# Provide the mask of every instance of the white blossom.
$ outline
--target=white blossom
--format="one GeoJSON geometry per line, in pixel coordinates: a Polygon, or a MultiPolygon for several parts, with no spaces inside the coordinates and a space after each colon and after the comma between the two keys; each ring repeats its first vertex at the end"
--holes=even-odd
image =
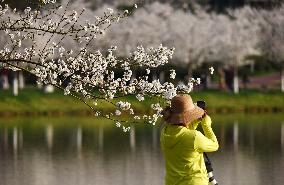
{"type": "Polygon", "coordinates": [[[129,110],[129,114],[132,115],[134,115],[134,111],[131,107],[129,110]]]}
{"type": "Polygon", "coordinates": [[[209,71],[211,75],[214,73],[214,68],[213,67],[209,67],[209,71]]]}
{"type": "Polygon", "coordinates": [[[117,122],[115,123],[117,127],[120,127],[121,125],[121,123],[119,122],[117,122]]]}
{"type": "Polygon", "coordinates": [[[127,110],[130,109],[131,105],[129,102],[126,102],[120,101],[116,103],[116,106],[123,110],[127,110]]]}
{"type": "Polygon", "coordinates": [[[140,116],[134,116],[134,119],[139,120],[140,118],[140,116]]]}
{"type": "Polygon", "coordinates": [[[138,101],[144,101],[145,98],[144,97],[142,94],[137,94],[136,97],[138,101]]]}
{"type": "Polygon", "coordinates": [[[121,116],[121,111],[117,110],[115,111],[115,115],[119,116],[120,114],[121,116]]]}
{"type": "Polygon", "coordinates": [[[114,12],[115,11],[111,8],[106,9],[108,10],[110,14],[113,14],[114,12]]]}
{"type": "Polygon", "coordinates": [[[129,132],[130,131],[130,127],[127,127],[123,126],[122,129],[123,127],[123,132],[129,132]]]}
{"type": "Polygon", "coordinates": [[[171,79],[175,79],[176,75],[176,73],[174,69],[172,69],[170,70],[171,74],[170,72],[170,77],[171,79]]]}
{"type": "Polygon", "coordinates": [[[151,104],[151,108],[154,110],[158,111],[159,112],[160,112],[164,109],[159,105],[161,104],[157,103],[155,104],[151,104]]]}
{"type": "Polygon", "coordinates": [[[201,79],[199,78],[197,78],[196,81],[197,84],[201,84],[201,79]]]}
{"type": "Polygon", "coordinates": [[[146,70],[147,75],[150,74],[150,69],[148,67],[146,70]]]}

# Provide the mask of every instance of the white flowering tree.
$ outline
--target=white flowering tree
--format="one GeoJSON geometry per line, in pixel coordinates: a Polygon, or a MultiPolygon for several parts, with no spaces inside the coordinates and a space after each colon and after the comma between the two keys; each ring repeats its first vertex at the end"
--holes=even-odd
{"type": "Polygon", "coordinates": [[[206,55],[206,61],[220,61],[226,66],[232,66],[234,75],[233,86],[234,93],[239,93],[239,88],[238,67],[244,65],[248,63],[246,57],[250,55],[259,55],[260,53],[258,48],[260,29],[260,20],[256,17],[258,17],[258,13],[256,10],[249,7],[244,7],[244,8],[232,10],[229,12],[231,17],[224,15],[220,14],[212,15],[212,19],[213,23],[211,25],[210,32],[208,34],[210,38],[208,43],[208,55],[206,55]]]}
{"type": "Polygon", "coordinates": [[[125,47],[120,48],[119,53],[124,56],[128,56],[130,48],[134,48],[140,44],[151,47],[158,43],[162,43],[167,46],[174,46],[176,49],[173,59],[176,64],[183,67],[186,66],[190,77],[193,68],[207,62],[214,62],[218,61],[224,63],[224,65],[233,65],[235,70],[234,87],[236,94],[239,90],[237,70],[239,66],[246,63],[245,56],[252,54],[257,54],[256,45],[259,31],[258,20],[254,17],[256,10],[247,7],[237,10],[231,10],[231,15],[229,16],[223,14],[209,13],[197,6],[194,12],[190,11],[185,11],[172,8],[170,4],[166,4],[155,2],[135,11],[134,14],[121,24],[117,24],[109,30],[110,37],[106,37],[102,44],[107,45],[114,43],[125,47]]]}
{"type": "MultiPolygon", "coordinates": [[[[38,84],[50,84],[64,91],[64,94],[72,96],[89,106],[96,116],[101,116],[116,122],[116,125],[126,131],[130,129],[128,124],[134,122],[148,122],[154,124],[161,115],[160,113],[162,109],[159,101],[163,99],[168,100],[172,98],[179,92],[189,93],[193,87],[193,82],[189,82],[185,85],[181,85],[177,86],[170,82],[161,83],[157,80],[149,81],[148,75],[152,69],[165,64],[172,58],[174,49],[165,47],[161,45],[157,47],[146,48],[139,46],[126,57],[122,58],[116,56],[116,46],[112,46],[103,51],[92,48],[105,33],[108,28],[130,14],[128,10],[121,12],[116,12],[112,9],[108,9],[100,16],[95,16],[87,9],[79,9],[70,2],[60,4],[56,4],[55,0],[49,1],[42,1],[46,4],[51,3],[48,9],[33,10],[28,7],[22,12],[15,10],[11,10],[7,4],[5,7],[0,7],[0,34],[7,41],[0,47],[0,64],[1,68],[7,68],[15,70],[23,70],[33,74],[38,77],[38,84]],[[150,106],[153,110],[151,114],[143,115],[138,114],[130,102],[127,101],[129,96],[134,96],[137,101],[143,101],[149,98],[153,100],[150,106]],[[138,66],[145,69],[147,74],[138,78],[132,78],[132,69],[138,66]],[[111,105],[114,108],[104,111],[95,107],[103,103],[111,105]],[[157,100],[155,104],[155,97],[157,100]]],[[[169,77],[174,78],[175,74],[174,69],[169,77]]]]}
{"type": "Polygon", "coordinates": [[[261,33],[260,45],[262,49],[262,52],[267,55],[269,59],[280,64],[279,65],[281,75],[281,91],[284,92],[284,44],[283,46],[284,38],[284,6],[279,7],[281,8],[277,8],[272,11],[262,11],[262,16],[263,20],[261,25],[262,35],[261,33]]]}
{"type": "Polygon", "coordinates": [[[134,12],[132,16],[125,20],[121,24],[113,25],[108,32],[109,37],[105,37],[100,43],[102,47],[113,44],[123,46],[123,47],[118,48],[118,53],[124,57],[128,57],[131,49],[135,48],[141,44],[145,46],[152,47],[160,43],[166,46],[172,46],[176,49],[173,58],[173,63],[179,66],[186,67],[187,66],[190,76],[194,67],[202,64],[205,55],[208,50],[209,30],[208,21],[204,21],[205,19],[210,21],[209,16],[203,9],[196,10],[196,14],[179,10],[175,10],[170,4],[156,2],[148,4],[134,12]]]}
{"type": "Polygon", "coordinates": [[[238,75],[238,71],[237,67],[248,63],[249,61],[245,57],[252,55],[260,55],[261,53],[258,47],[259,40],[259,36],[261,32],[260,27],[261,20],[259,18],[259,11],[248,6],[241,9],[238,9],[233,12],[233,16],[236,20],[232,24],[232,34],[231,36],[233,45],[232,50],[232,56],[234,64],[234,92],[237,93],[239,92],[239,86],[238,84],[239,80],[238,75]]]}
{"type": "MultiPolygon", "coordinates": [[[[238,68],[252,61],[247,60],[247,56],[265,54],[273,60],[280,62],[282,52],[281,47],[282,29],[280,25],[282,21],[281,15],[281,11],[277,9],[273,11],[255,9],[248,6],[232,10],[228,10],[228,15],[224,14],[218,14],[213,12],[209,13],[203,9],[196,6],[195,11],[184,11],[172,8],[170,4],[154,2],[143,7],[135,11],[132,16],[125,20],[120,24],[116,24],[108,30],[108,37],[104,37],[98,44],[100,47],[105,48],[110,45],[116,45],[123,46],[118,48],[119,56],[125,57],[129,57],[132,50],[141,44],[148,47],[152,47],[160,43],[166,46],[172,46],[176,48],[175,54],[173,57],[173,62],[182,67],[187,66],[190,75],[192,69],[197,66],[206,62],[210,63],[217,62],[221,63],[223,67],[228,67],[232,68],[234,72],[233,89],[235,93],[239,93],[239,85],[238,68]],[[277,31],[277,35],[273,33],[277,31]]],[[[282,85],[284,82],[282,76],[282,85]]]]}

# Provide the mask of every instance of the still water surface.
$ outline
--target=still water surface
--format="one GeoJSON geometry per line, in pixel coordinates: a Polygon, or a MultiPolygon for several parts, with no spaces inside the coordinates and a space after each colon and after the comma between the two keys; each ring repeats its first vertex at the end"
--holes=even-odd
{"type": "MultiPolygon", "coordinates": [[[[60,119],[39,119],[11,120],[4,119],[0,120],[0,185],[162,185],[164,181],[164,166],[159,143],[159,133],[162,125],[153,126],[147,125],[133,127],[131,133],[124,133],[119,129],[103,120],[72,118],[60,119]]],[[[258,116],[249,117],[227,116],[227,119],[220,116],[212,116],[214,123],[213,127],[220,143],[220,151],[209,155],[213,163],[216,177],[220,185],[275,185],[284,184],[284,116],[278,114],[277,119],[271,119],[271,116],[258,116]]]]}

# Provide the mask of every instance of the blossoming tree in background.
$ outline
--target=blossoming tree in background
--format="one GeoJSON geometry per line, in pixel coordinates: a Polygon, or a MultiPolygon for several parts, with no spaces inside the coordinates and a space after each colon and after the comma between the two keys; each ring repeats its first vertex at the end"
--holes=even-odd
{"type": "Polygon", "coordinates": [[[182,10],[176,10],[169,4],[165,4],[154,2],[136,10],[128,19],[119,24],[115,25],[108,30],[109,37],[103,38],[102,45],[108,45],[112,44],[124,46],[118,49],[119,54],[124,57],[128,56],[129,50],[141,44],[145,46],[152,47],[160,43],[167,46],[176,48],[172,63],[176,65],[188,68],[190,77],[192,74],[192,69],[202,63],[207,51],[209,35],[208,34],[208,21],[202,21],[205,16],[210,16],[202,9],[197,10],[195,15],[191,12],[185,12],[182,10]]]}
{"type": "Polygon", "coordinates": [[[258,15],[256,10],[249,7],[245,7],[243,8],[230,11],[230,17],[222,15],[214,15],[213,23],[211,29],[213,34],[211,36],[212,43],[209,49],[210,53],[208,56],[207,61],[222,61],[225,66],[231,66],[233,69],[234,78],[233,79],[233,89],[234,93],[239,93],[239,86],[238,67],[244,65],[248,63],[247,56],[254,55],[259,55],[260,52],[257,46],[259,41],[260,27],[259,19],[255,18],[258,15]]]}
{"type": "MultiPolygon", "coordinates": [[[[15,70],[22,70],[33,74],[38,77],[38,84],[50,84],[58,88],[63,90],[65,95],[70,95],[78,99],[83,102],[93,110],[95,115],[107,118],[115,121],[117,126],[123,128],[124,132],[130,129],[127,125],[128,122],[148,122],[154,124],[161,115],[160,113],[162,109],[159,103],[161,99],[169,100],[175,96],[178,91],[188,93],[192,90],[193,84],[191,81],[184,85],[177,86],[169,81],[162,84],[159,80],[149,80],[148,75],[151,70],[159,66],[165,65],[172,58],[174,49],[165,47],[161,45],[155,48],[154,47],[146,48],[139,46],[130,53],[128,57],[120,58],[116,56],[117,46],[111,46],[106,51],[96,50],[89,46],[95,46],[99,38],[103,36],[108,28],[126,17],[131,13],[127,10],[120,12],[116,12],[112,9],[108,9],[100,16],[95,16],[87,9],[77,10],[71,2],[63,1],[62,5],[58,4],[54,1],[44,1],[45,4],[51,3],[47,9],[32,10],[28,7],[22,12],[10,9],[8,5],[4,7],[0,7],[0,32],[5,35],[4,39],[8,39],[0,50],[0,58],[1,68],[7,68],[15,70]],[[153,109],[152,114],[143,115],[139,115],[126,97],[131,96],[136,97],[136,101],[143,101],[148,98],[152,98],[153,102],[150,106],[153,109]],[[132,69],[138,66],[145,70],[147,75],[144,75],[137,78],[132,78],[132,69]],[[103,103],[110,104],[113,108],[104,112],[96,108],[96,105],[103,103]],[[94,19],[84,19],[92,17],[94,19]],[[121,116],[127,116],[127,119],[121,116]]],[[[175,74],[173,69],[171,78],[175,78],[175,74]]]]}
{"type": "MultiPolygon", "coordinates": [[[[190,11],[176,10],[172,8],[170,4],[163,4],[155,2],[135,11],[133,16],[129,17],[129,19],[121,24],[116,25],[110,29],[110,34],[112,39],[106,42],[114,41],[120,45],[130,45],[133,49],[139,42],[146,46],[151,46],[161,42],[167,46],[174,46],[176,50],[173,58],[175,63],[180,66],[188,66],[190,76],[193,68],[204,63],[221,62],[226,66],[230,65],[234,67],[234,91],[236,94],[239,90],[238,79],[238,66],[246,64],[246,56],[259,54],[257,47],[260,29],[256,10],[249,7],[234,10],[230,10],[230,16],[223,14],[209,13],[202,9],[197,7],[194,12],[190,11]]],[[[121,51],[122,54],[128,52],[121,51]]]]}
{"type": "Polygon", "coordinates": [[[281,91],[284,92],[284,44],[283,46],[284,38],[284,6],[279,7],[281,8],[277,8],[270,12],[264,11],[262,12],[261,17],[263,20],[261,26],[261,31],[262,29],[260,40],[260,47],[262,48],[262,52],[266,54],[270,60],[271,60],[280,64],[279,65],[281,76],[281,91]]]}

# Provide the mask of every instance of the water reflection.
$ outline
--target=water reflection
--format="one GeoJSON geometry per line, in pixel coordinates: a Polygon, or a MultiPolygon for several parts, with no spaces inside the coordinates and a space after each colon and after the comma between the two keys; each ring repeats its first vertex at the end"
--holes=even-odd
{"type": "Polygon", "coordinates": [[[238,140],[239,135],[238,130],[238,126],[239,126],[237,121],[234,122],[233,131],[233,136],[234,150],[236,153],[238,150],[238,143],[239,145],[238,140]]]}
{"type": "Polygon", "coordinates": [[[14,152],[16,155],[18,148],[18,132],[17,127],[14,127],[13,130],[13,146],[14,152]]]}
{"type": "Polygon", "coordinates": [[[46,126],[46,141],[48,149],[51,150],[53,145],[53,126],[49,124],[49,125],[46,126]]]}
{"type": "Polygon", "coordinates": [[[135,139],[135,128],[132,124],[131,128],[129,136],[130,134],[130,145],[131,151],[135,151],[136,140],[135,139]]]}
{"type": "Polygon", "coordinates": [[[153,127],[152,132],[152,145],[154,150],[158,149],[157,148],[158,138],[158,128],[157,127],[153,127]]]}
{"type": "Polygon", "coordinates": [[[284,122],[282,122],[281,127],[281,150],[283,153],[284,147],[284,122]]]}
{"type": "MultiPolygon", "coordinates": [[[[113,126],[106,126],[100,123],[86,124],[82,123],[68,124],[69,120],[67,119],[61,124],[55,124],[51,122],[23,123],[18,122],[6,124],[4,120],[0,121],[0,185],[40,185],[50,184],[91,185],[95,184],[138,185],[150,184],[156,185],[163,184],[164,171],[163,160],[160,149],[159,136],[161,125],[153,127],[149,125],[141,126],[131,126],[131,132],[125,133],[113,126]]],[[[220,143],[220,152],[210,154],[214,166],[216,179],[222,184],[242,185],[282,184],[284,180],[282,173],[284,169],[283,155],[284,143],[284,118],[276,121],[255,121],[249,118],[241,120],[231,119],[222,120],[215,117],[213,126],[220,143]],[[249,123],[242,120],[249,120],[249,123]]]]}
{"type": "Polygon", "coordinates": [[[77,149],[78,153],[81,153],[82,151],[82,130],[81,126],[78,126],[77,130],[76,139],[77,143],[76,141],[77,145],[77,149]]]}
{"type": "Polygon", "coordinates": [[[99,151],[102,152],[103,151],[104,137],[104,131],[102,123],[99,127],[98,139],[99,151]]]}

